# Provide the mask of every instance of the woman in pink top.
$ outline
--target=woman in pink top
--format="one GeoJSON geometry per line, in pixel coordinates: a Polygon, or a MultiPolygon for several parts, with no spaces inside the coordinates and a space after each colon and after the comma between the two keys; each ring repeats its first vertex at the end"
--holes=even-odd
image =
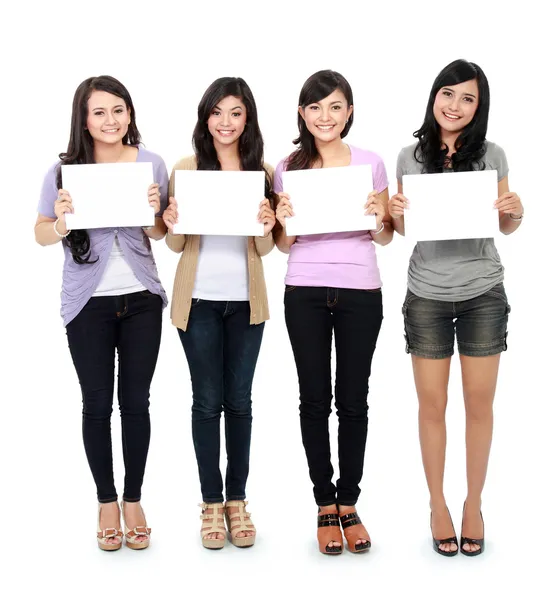
{"type": "MultiPolygon", "coordinates": [[[[343,550],[341,524],[350,550],[356,553],[370,548],[369,536],[356,513],[355,505],[359,496],[368,426],[367,399],[371,363],[382,321],[382,304],[381,283],[373,241],[386,246],[393,238],[393,229],[386,208],[388,200],[388,183],[382,159],[375,153],[358,149],[343,142],[353,123],[353,97],[349,83],[338,73],[328,70],[315,73],[305,83],[300,93],[298,115],[299,137],[293,142],[299,147],[277,166],[274,184],[280,199],[276,213],[278,224],[275,233],[277,247],[289,255],[285,295],[285,317],[299,377],[301,431],[318,510],[318,537],[320,552],[337,555],[343,550]],[[286,219],[293,216],[296,208],[283,190],[282,175],[284,170],[337,167],[367,164],[372,166],[373,179],[367,199],[362,199],[362,212],[376,215],[375,230],[316,235],[288,236],[285,230],[286,219]],[[332,397],[331,370],[331,351],[333,330],[336,350],[335,404],[339,421],[338,442],[340,478],[333,485],[328,424],[332,397]]],[[[339,213],[343,199],[339,198],[339,213]]]]}

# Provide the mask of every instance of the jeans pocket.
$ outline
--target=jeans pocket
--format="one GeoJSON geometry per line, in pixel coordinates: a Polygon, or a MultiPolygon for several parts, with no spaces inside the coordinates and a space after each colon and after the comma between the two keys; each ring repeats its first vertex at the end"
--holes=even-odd
{"type": "Polygon", "coordinates": [[[285,285],[285,293],[288,293],[293,291],[298,287],[296,286],[287,285],[286,287],[285,285]]]}

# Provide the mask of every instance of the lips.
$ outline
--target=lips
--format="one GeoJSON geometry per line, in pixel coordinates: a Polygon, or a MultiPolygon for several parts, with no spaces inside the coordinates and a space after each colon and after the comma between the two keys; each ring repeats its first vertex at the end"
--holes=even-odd
{"type": "Polygon", "coordinates": [[[331,131],[334,127],[334,125],[317,125],[317,127],[320,131],[327,132],[331,131]]]}
{"type": "Polygon", "coordinates": [[[119,130],[119,128],[110,128],[112,129],[107,129],[103,130],[103,133],[112,134],[117,133],[119,130]]]}
{"type": "Polygon", "coordinates": [[[443,115],[450,121],[456,121],[460,119],[461,117],[458,116],[451,113],[443,112],[443,115]]]}
{"type": "Polygon", "coordinates": [[[235,132],[235,130],[217,130],[219,134],[220,135],[224,137],[228,137],[232,136],[235,132]]]}

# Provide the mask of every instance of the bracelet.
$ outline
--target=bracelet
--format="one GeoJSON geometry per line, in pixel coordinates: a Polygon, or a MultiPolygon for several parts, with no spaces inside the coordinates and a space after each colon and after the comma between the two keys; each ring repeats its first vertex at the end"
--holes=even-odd
{"type": "Polygon", "coordinates": [[[384,230],[384,224],[382,221],[381,227],[379,229],[375,230],[370,230],[371,233],[375,235],[379,234],[380,233],[384,230]]]}
{"type": "Polygon", "coordinates": [[[153,228],[155,226],[142,226],[143,231],[147,231],[153,228]]]}
{"type": "Polygon", "coordinates": [[[53,222],[53,227],[54,231],[59,238],[66,238],[71,232],[71,230],[68,230],[66,234],[60,234],[57,229],[56,227],[57,223],[58,225],[59,219],[58,217],[54,223],[53,222]]]}
{"type": "Polygon", "coordinates": [[[509,218],[513,221],[521,221],[523,217],[523,213],[519,216],[513,216],[513,214],[511,213],[509,213],[509,218]]]}

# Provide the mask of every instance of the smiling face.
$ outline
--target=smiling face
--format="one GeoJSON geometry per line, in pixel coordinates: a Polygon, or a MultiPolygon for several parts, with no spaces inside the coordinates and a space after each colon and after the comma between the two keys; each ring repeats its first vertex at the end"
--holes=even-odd
{"type": "Polygon", "coordinates": [[[309,132],[318,140],[322,142],[330,142],[335,140],[340,137],[353,110],[353,106],[349,105],[344,94],[338,88],[327,97],[317,102],[309,104],[304,107],[299,107],[299,113],[303,119],[309,132]]]}
{"type": "Polygon", "coordinates": [[[220,101],[212,110],[207,123],[209,131],[213,137],[215,143],[229,146],[237,143],[245,128],[247,119],[247,111],[246,107],[240,98],[233,96],[227,96],[220,101]]]}
{"type": "Polygon", "coordinates": [[[94,90],[91,95],[88,101],[87,128],[95,142],[110,144],[120,143],[128,131],[128,127],[131,121],[130,111],[127,107],[123,99],[110,93],[101,91],[94,90]]]}
{"type": "Polygon", "coordinates": [[[461,83],[443,87],[437,92],[433,107],[434,116],[441,129],[451,133],[456,133],[462,131],[473,119],[478,107],[479,97],[478,85],[475,79],[461,83]]]}

